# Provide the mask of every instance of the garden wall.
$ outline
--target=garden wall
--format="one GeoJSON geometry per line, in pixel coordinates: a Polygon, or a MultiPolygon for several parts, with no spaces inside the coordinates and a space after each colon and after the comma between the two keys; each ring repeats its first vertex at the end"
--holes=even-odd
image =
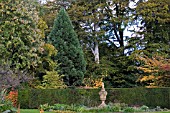
{"type": "MultiPolygon", "coordinates": [[[[97,106],[101,103],[99,99],[99,94],[100,89],[74,89],[68,88],[66,89],[41,89],[19,90],[19,101],[21,108],[38,108],[40,104],[44,104],[47,103],[51,105],[56,104],[54,103],[66,104],[70,104],[68,105],[75,104],[89,106],[89,107],[93,106],[97,106]]],[[[108,91],[107,99],[106,103],[111,102],[118,102],[125,103],[129,105],[146,105],[150,107],[153,107],[160,106],[163,108],[170,108],[170,88],[119,88],[115,88],[111,89],[106,89],[107,93],[108,91]]]]}

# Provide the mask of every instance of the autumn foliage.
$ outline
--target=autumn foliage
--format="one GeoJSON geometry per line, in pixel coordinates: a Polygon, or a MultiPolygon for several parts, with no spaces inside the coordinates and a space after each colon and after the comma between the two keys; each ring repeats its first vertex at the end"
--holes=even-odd
{"type": "Polygon", "coordinates": [[[14,90],[11,90],[7,96],[6,95],[6,99],[10,100],[11,101],[12,101],[13,106],[16,107],[17,107],[18,95],[18,91],[14,90]]]}
{"type": "Polygon", "coordinates": [[[145,55],[143,56],[137,56],[137,59],[143,62],[144,64],[141,66],[137,67],[138,69],[143,71],[144,73],[139,79],[140,82],[145,82],[149,83],[149,86],[168,86],[169,82],[168,82],[170,78],[170,59],[168,59],[162,56],[156,55],[151,56],[153,57],[149,57],[145,55]]]}

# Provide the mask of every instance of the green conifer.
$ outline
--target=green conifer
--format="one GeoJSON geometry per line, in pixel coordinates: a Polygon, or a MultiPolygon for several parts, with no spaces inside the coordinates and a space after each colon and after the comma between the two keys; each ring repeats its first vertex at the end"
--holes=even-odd
{"type": "Polygon", "coordinates": [[[86,65],[84,57],[83,52],[80,45],[76,32],[74,30],[73,26],[67,13],[63,7],[59,12],[56,19],[55,19],[53,27],[49,36],[49,42],[54,45],[54,47],[58,50],[58,54],[53,58],[56,59],[58,61],[59,65],[60,74],[63,74],[64,76],[64,82],[67,83],[65,84],[70,86],[77,85],[81,85],[84,77],[85,69],[86,65]]]}

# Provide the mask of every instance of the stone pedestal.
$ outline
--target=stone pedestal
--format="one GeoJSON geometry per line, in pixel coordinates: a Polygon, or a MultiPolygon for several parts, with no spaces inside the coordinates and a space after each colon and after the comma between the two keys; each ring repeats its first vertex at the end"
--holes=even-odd
{"type": "Polygon", "coordinates": [[[106,106],[105,102],[107,94],[107,91],[105,91],[104,84],[103,82],[102,84],[102,88],[100,92],[99,91],[100,99],[102,102],[99,106],[99,108],[105,107],[106,106]]]}

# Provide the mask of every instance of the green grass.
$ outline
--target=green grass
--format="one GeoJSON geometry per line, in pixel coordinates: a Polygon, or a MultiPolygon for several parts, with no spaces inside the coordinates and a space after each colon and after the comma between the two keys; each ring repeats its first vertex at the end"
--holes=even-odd
{"type": "MultiPolygon", "coordinates": [[[[39,113],[41,112],[37,109],[22,109],[21,108],[20,113],[39,113]]],[[[46,113],[55,113],[53,112],[43,112],[46,113]]]]}
{"type": "Polygon", "coordinates": [[[170,113],[170,111],[156,111],[154,112],[134,112],[137,113],[170,113]]]}
{"type": "Polygon", "coordinates": [[[170,113],[170,111],[163,111],[161,112],[154,112],[157,113],[170,113]]]}

